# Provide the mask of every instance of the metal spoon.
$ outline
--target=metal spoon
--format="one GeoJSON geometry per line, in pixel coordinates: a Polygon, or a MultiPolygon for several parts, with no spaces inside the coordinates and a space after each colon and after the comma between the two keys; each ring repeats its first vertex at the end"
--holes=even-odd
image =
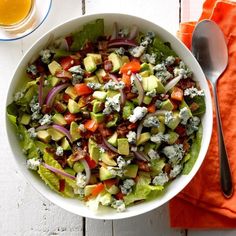
{"type": "Polygon", "coordinates": [[[228,160],[227,151],[225,146],[223,134],[217,95],[217,81],[220,76],[226,68],[228,63],[228,52],[224,36],[222,32],[216,23],[210,20],[204,20],[197,24],[193,33],[192,40],[192,51],[202,68],[207,78],[211,83],[213,89],[213,93],[216,110],[217,125],[218,135],[219,151],[220,167],[220,178],[221,188],[223,193],[226,198],[230,198],[233,193],[232,178],[228,160]]]}

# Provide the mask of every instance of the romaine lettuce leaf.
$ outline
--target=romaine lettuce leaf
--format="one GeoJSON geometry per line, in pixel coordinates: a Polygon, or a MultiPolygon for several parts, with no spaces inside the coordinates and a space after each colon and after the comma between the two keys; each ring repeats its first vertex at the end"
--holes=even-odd
{"type": "Polygon", "coordinates": [[[76,32],[72,34],[73,42],[71,46],[71,50],[74,51],[80,50],[84,45],[87,41],[93,42],[97,40],[98,37],[104,35],[104,20],[102,19],[96,19],[98,20],[89,23],[85,25],[81,31],[77,32],[76,32]]]}
{"type": "Polygon", "coordinates": [[[13,102],[7,106],[7,116],[10,122],[17,127],[17,119],[18,113],[17,115],[18,108],[15,102],[13,102]]]}
{"type": "Polygon", "coordinates": [[[151,167],[152,175],[154,176],[158,175],[162,170],[165,165],[165,163],[164,159],[152,159],[150,165],[151,163],[151,167]]]}
{"type": "Polygon", "coordinates": [[[202,137],[203,133],[203,129],[201,124],[196,134],[196,137],[194,141],[191,146],[189,154],[190,156],[189,160],[184,164],[184,168],[183,169],[182,174],[186,175],[189,174],[193,167],[198,157],[201,146],[202,137]]]}

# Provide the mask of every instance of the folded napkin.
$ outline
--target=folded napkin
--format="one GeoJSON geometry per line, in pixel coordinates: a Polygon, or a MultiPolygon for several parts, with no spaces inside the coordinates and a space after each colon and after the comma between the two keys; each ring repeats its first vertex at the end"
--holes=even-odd
{"type": "MultiPolygon", "coordinates": [[[[226,70],[221,77],[218,83],[218,94],[223,130],[232,174],[235,191],[233,196],[229,199],[225,199],[222,194],[220,187],[218,147],[216,120],[214,113],[214,119],[213,132],[210,145],[205,159],[199,171],[189,184],[183,191],[170,201],[169,207],[170,211],[170,223],[171,227],[184,228],[236,228],[236,2],[227,0],[206,0],[203,5],[203,12],[199,20],[206,19],[210,19],[216,22],[223,31],[227,41],[229,56],[229,62],[226,70]]],[[[190,49],[192,33],[196,22],[188,22],[180,24],[180,28],[178,36],[190,49]]]]}

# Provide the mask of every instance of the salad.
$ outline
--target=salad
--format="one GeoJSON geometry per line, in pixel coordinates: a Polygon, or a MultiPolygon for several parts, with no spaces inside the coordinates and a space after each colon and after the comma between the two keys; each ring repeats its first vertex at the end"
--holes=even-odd
{"type": "Polygon", "coordinates": [[[29,64],[25,71],[28,81],[23,88],[16,92],[12,103],[7,106],[8,118],[16,128],[19,142],[26,157],[27,167],[38,173],[39,177],[53,190],[64,197],[75,198],[82,200],[90,207],[96,210],[99,205],[109,206],[120,212],[125,210],[127,206],[144,200],[157,197],[164,192],[168,184],[181,174],[188,174],[197,159],[201,144],[202,134],[201,117],[205,112],[205,101],[204,92],[194,80],[193,73],[171,48],[170,44],[161,40],[154,32],[140,32],[137,26],[127,27],[119,29],[115,22],[111,36],[104,34],[104,19],[99,19],[84,26],[82,30],[58,39],[40,52],[36,60],[29,64]]]}

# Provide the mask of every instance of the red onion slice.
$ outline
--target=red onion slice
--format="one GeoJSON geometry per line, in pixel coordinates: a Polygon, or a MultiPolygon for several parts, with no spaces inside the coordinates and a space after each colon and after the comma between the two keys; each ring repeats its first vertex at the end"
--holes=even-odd
{"type": "Polygon", "coordinates": [[[126,46],[130,46],[134,47],[137,46],[137,45],[134,40],[131,40],[123,38],[121,39],[115,39],[111,40],[108,42],[108,46],[109,48],[112,47],[126,46]]]}
{"type": "Polygon", "coordinates": [[[112,151],[116,153],[118,153],[118,149],[116,148],[112,145],[103,137],[103,141],[104,143],[107,147],[108,148],[112,151]]]}
{"type": "Polygon", "coordinates": [[[54,43],[54,46],[55,48],[67,51],[69,50],[69,47],[66,39],[64,38],[58,38],[60,39],[56,39],[54,43]]]}
{"type": "Polygon", "coordinates": [[[128,39],[131,40],[135,39],[138,34],[138,26],[137,25],[133,25],[130,31],[130,33],[128,39]]]}
{"type": "Polygon", "coordinates": [[[85,159],[81,159],[80,161],[81,163],[84,167],[86,175],[86,186],[89,182],[91,177],[91,171],[87,162],[85,159]]]}
{"type": "Polygon", "coordinates": [[[138,103],[140,106],[143,102],[144,97],[145,93],[144,95],[144,90],[141,82],[134,73],[133,75],[132,73],[133,80],[136,87],[138,91],[138,103]]]}
{"type": "MultiPolygon", "coordinates": [[[[125,93],[123,89],[119,89],[121,97],[120,96],[120,100],[122,107],[124,105],[126,101],[126,97],[125,93]]],[[[112,74],[109,73],[109,75],[112,79],[114,82],[118,84],[118,80],[116,76],[112,74]]]]}
{"type": "Polygon", "coordinates": [[[71,179],[74,180],[76,179],[76,177],[67,173],[63,170],[58,169],[47,164],[46,163],[42,163],[43,166],[49,170],[55,173],[71,179]]]}
{"type": "Polygon", "coordinates": [[[118,26],[116,21],[115,23],[114,21],[112,34],[110,40],[113,40],[117,38],[118,34],[118,26]]]}
{"type": "Polygon", "coordinates": [[[51,126],[53,127],[53,128],[62,133],[66,136],[71,143],[73,142],[72,139],[71,135],[70,134],[69,129],[68,131],[65,127],[58,125],[55,124],[51,126]]]}
{"type": "Polygon", "coordinates": [[[70,85],[67,82],[66,84],[62,84],[55,87],[51,89],[47,95],[46,100],[46,106],[51,108],[54,102],[56,95],[64,89],[70,85]]]}
{"type": "Polygon", "coordinates": [[[133,152],[136,158],[140,160],[145,161],[145,162],[150,161],[150,158],[146,155],[144,153],[137,151],[135,151],[133,152]]]}
{"type": "Polygon", "coordinates": [[[143,127],[143,121],[141,121],[138,126],[137,131],[137,135],[136,139],[137,141],[140,137],[143,127]]]}
{"type": "Polygon", "coordinates": [[[181,78],[182,80],[182,75],[180,75],[174,78],[168,83],[166,84],[165,88],[165,92],[167,92],[175,86],[180,80],[181,78]]]}
{"type": "Polygon", "coordinates": [[[39,83],[39,85],[38,90],[39,88],[38,95],[38,99],[40,107],[42,107],[43,103],[43,88],[44,80],[44,76],[40,76],[39,83]]]}

